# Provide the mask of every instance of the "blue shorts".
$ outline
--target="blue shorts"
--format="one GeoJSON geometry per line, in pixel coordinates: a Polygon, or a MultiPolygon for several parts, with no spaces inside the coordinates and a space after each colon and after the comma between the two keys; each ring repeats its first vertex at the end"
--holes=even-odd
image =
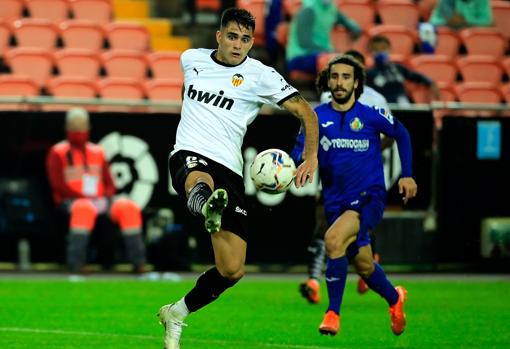
{"type": "Polygon", "coordinates": [[[385,203],[385,192],[362,192],[361,195],[349,197],[345,199],[335,207],[326,207],[325,210],[329,227],[347,210],[354,210],[360,214],[360,229],[357,235],[357,239],[348,247],[346,255],[349,259],[355,257],[358,253],[360,248],[370,244],[370,240],[369,231],[375,228],[382,219],[384,213],[385,203]]]}

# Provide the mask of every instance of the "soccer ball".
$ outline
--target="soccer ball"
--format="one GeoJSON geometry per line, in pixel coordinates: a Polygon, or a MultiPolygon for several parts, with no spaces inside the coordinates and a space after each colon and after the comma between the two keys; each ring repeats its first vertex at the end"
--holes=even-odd
{"type": "Polygon", "coordinates": [[[293,181],[296,169],[294,162],[290,156],[286,152],[279,149],[268,149],[257,154],[252,163],[250,169],[250,175],[255,185],[256,189],[267,193],[274,194],[285,192],[290,186],[293,181]]]}

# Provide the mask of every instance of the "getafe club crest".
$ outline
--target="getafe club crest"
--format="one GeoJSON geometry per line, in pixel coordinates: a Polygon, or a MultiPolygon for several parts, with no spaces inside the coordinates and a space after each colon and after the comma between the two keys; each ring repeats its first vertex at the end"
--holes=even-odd
{"type": "Polygon", "coordinates": [[[356,132],[360,131],[363,127],[364,126],[361,120],[357,117],[356,117],[350,121],[350,126],[351,130],[355,131],[356,132]]]}
{"type": "Polygon", "coordinates": [[[243,83],[244,79],[244,78],[241,74],[237,73],[232,76],[232,83],[234,87],[238,87],[239,86],[243,83]]]}

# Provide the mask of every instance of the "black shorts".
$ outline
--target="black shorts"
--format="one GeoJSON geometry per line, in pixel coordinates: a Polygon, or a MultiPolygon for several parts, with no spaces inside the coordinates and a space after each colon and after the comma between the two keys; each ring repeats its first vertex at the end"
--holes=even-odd
{"type": "Polygon", "coordinates": [[[173,154],[169,160],[169,170],[173,187],[186,204],[187,200],[185,189],[185,181],[188,175],[194,171],[200,171],[208,173],[213,178],[215,189],[220,188],[225,189],[228,194],[228,204],[222,216],[222,229],[229,231],[239,236],[245,241],[247,241],[248,209],[243,178],[226,167],[200,154],[185,150],[181,150],[173,154]]]}

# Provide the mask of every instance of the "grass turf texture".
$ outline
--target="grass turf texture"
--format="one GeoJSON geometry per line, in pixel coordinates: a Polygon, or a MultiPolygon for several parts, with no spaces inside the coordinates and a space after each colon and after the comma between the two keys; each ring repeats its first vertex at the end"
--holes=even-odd
{"type": "MultiPolygon", "coordinates": [[[[218,301],[187,318],[188,327],[183,330],[182,349],[242,348],[247,349],[283,348],[302,349],[349,348],[485,348],[510,348],[510,281],[454,281],[407,280],[396,277],[396,283],[405,285],[409,292],[406,307],[408,326],[403,336],[395,337],[391,332],[387,306],[384,300],[372,292],[362,296],[356,294],[354,281],[348,281],[343,303],[341,332],[335,337],[320,336],[317,329],[325,309],[326,287],[322,284],[322,301],[320,305],[309,305],[297,294],[298,280],[283,281],[246,279],[224,294],[218,301]]],[[[133,280],[91,281],[76,283],[65,281],[0,280],[0,349],[51,348],[66,349],[97,348],[102,349],[163,348],[163,330],[156,317],[159,307],[182,296],[194,284],[193,280],[178,282],[154,282],[133,280]]]]}

